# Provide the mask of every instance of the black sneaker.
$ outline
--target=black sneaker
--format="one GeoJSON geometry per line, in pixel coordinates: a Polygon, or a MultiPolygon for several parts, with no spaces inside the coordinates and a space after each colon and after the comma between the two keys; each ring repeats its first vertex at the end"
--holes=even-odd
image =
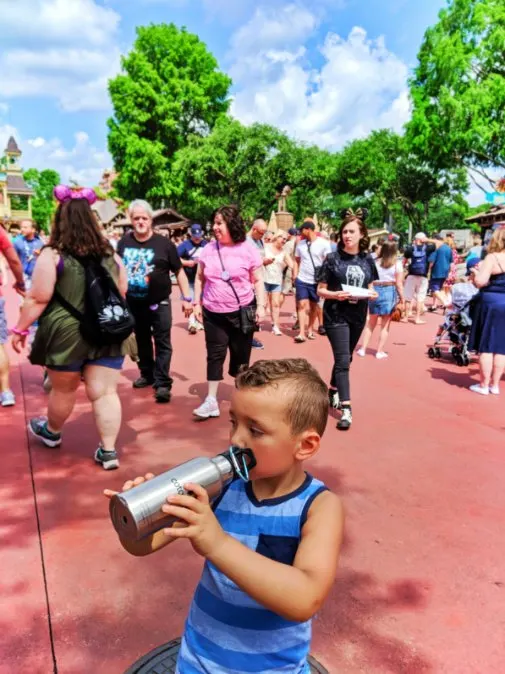
{"type": "Polygon", "coordinates": [[[48,430],[47,425],[47,417],[39,417],[37,418],[30,419],[27,426],[30,433],[41,440],[47,447],[55,448],[61,445],[61,433],[54,433],[48,430]]]}
{"type": "Polygon", "coordinates": [[[116,451],[105,451],[102,446],[99,446],[95,453],[94,458],[95,462],[100,463],[105,470],[111,470],[119,468],[119,463],[116,451]]]}
{"type": "Polygon", "coordinates": [[[167,387],[157,387],[155,390],[155,398],[156,402],[161,403],[169,403],[171,400],[171,390],[167,387]]]}
{"type": "Polygon", "coordinates": [[[321,324],[318,329],[318,334],[322,336],[325,336],[326,334],[326,329],[321,324]]]}
{"type": "Polygon", "coordinates": [[[140,389],[152,386],[153,382],[154,381],[143,376],[139,376],[132,384],[133,388],[140,389]]]}
{"type": "Polygon", "coordinates": [[[254,338],[253,337],[252,344],[252,348],[260,350],[264,350],[264,346],[262,342],[254,338]]]}
{"type": "Polygon", "coordinates": [[[352,423],[352,413],[350,407],[347,406],[342,408],[342,414],[341,418],[337,423],[337,429],[342,430],[348,430],[352,423]]]}
{"type": "Polygon", "coordinates": [[[328,393],[329,403],[330,408],[335,409],[335,410],[339,409],[340,403],[339,395],[337,390],[333,389],[329,389],[328,393]]]}

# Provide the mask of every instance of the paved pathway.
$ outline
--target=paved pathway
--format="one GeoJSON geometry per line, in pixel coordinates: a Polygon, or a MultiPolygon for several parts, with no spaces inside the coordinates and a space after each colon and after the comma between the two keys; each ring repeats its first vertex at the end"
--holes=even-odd
{"type": "MultiPolygon", "coordinates": [[[[430,316],[428,326],[394,325],[388,362],[357,358],[351,372],[356,425],[346,435],[336,431],[332,420],[318,457],[308,468],[343,497],[347,513],[346,537],[338,579],[324,608],[314,623],[313,653],[330,671],[342,674],[417,674],[423,672],[458,674],[500,674],[505,671],[505,469],[505,398],[474,396],[465,389],[477,373],[475,364],[467,371],[451,364],[429,361],[424,354],[438,319],[430,316]]],[[[49,450],[26,438],[26,418],[45,412],[40,370],[15,358],[12,378],[19,405],[0,412],[1,480],[0,563],[0,674],[122,674],[141,654],[179,635],[202,562],[183,541],[150,558],[134,559],[121,550],[110,523],[102,490],[149,469],[157,472],[199,454],[213,455],[227,447],[227,410],[232,381],[222,387],[223,418],[200,424],[191,421],[191,411],[204,392],[204,335],[187,336],[182,320],[175,319],[174,400],[169,406],[155,406],[150,391],[132,392],[131,383],[137,372],[129,365],[120,384],[125,419],[120,438],[121,469],[112,474],[101,471],[90,461],[97,440],[88,405],[81,394],[60,450],[49,450]]],[[[325,337],[304,345],[264,333],[266,350],[254,357],[307,356],[326,377],[330,370],[330,353],[325,337]]]]}

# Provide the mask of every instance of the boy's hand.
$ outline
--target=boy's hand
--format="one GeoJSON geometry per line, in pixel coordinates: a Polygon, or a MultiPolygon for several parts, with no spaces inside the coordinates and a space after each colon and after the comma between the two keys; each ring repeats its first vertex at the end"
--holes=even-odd
{"type": "MultiPolygon", "coordinates": [[[[123,492],[128,490],[141,484],[146,481],[155,478],[154,474],[148,472],[144,477],[140,476],[133,480],[129,480],[125,482],[121,490],[123,492]]],[[[109,500],[119,492],[108,489],[105,489],[103,493],[109,500]]]]}
{"type": "Polygon", "coordinates": [[[177,527],[177,521],[172,527],[164,529],[164,532],[172,538],[185,538],[189,539],[195,551],[205,557],[210,556],[226,539],[226,535],[221,527],[210,506],[208,495],[204,488],[197,484],[189,483],[184,485],[184,489],[195,495],[175,495],[167,498],[167,504],[162,507],[163,512],[176,517],[187,525],[182,528],[177,527]]]}

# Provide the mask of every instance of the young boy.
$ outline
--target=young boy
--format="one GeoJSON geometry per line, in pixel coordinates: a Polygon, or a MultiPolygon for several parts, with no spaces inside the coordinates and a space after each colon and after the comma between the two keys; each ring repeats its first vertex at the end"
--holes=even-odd
{"type": "MultiPolygon", "coordinates": [[[[133,545],[122,540],[123,546],[134,555],[148,554],[179,538],[189,538],[195,551],[207,559],[189,612],[178,661],[177,674],[223,674],[242,671],[262,673],[309,674],[308,658],[311,638],[311,619],[323,603],[334,581],[342,538],[344,517],[340,500],[319,481],[304,472],[303,463],[317,454],[328,417],[327,388],[315,369],[305,359],[260,360],[237,376],[230,411],[232,445],[252,449],[257,462],[248,483],[238,480],[232,483],[214,504],[210,504],[206,491],[198,485],[188,483],[184,488],[195,495],[172,496],[162,510],[178,517],[181,522],[133,545]]],[[[147,475],[125,483],[124,491],[153,476],[147,475]]],[[[106,489],[106,497],[116,493],[106,489]]]]}

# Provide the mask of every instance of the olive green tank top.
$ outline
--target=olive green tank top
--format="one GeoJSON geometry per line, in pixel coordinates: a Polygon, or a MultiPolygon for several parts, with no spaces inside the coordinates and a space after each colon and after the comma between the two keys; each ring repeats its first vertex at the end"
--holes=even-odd
{"type": "MultiPolygon", "coordinates": [[[[75,318],[53,297],[40,318],[29,358],[31,363],[48,367],[55,366],[65,366],[83,360],[92,360],[105,356],[118,356],[123,355],[123,345],[117,345],[102,347],[92,346],[83,339],[80,330],[79,321],[75,318]]],[[[82,265],[75,259],[68,255],[62,254],[63,271],[58,277],[55,288],[60,294],[80,312],[84,312],[85,290],[85,274],[82,265]]],[[[112,255],[102,259],[102,264],[109,272],[116,283],[118,283],[119,269],[112,255]]]]}

